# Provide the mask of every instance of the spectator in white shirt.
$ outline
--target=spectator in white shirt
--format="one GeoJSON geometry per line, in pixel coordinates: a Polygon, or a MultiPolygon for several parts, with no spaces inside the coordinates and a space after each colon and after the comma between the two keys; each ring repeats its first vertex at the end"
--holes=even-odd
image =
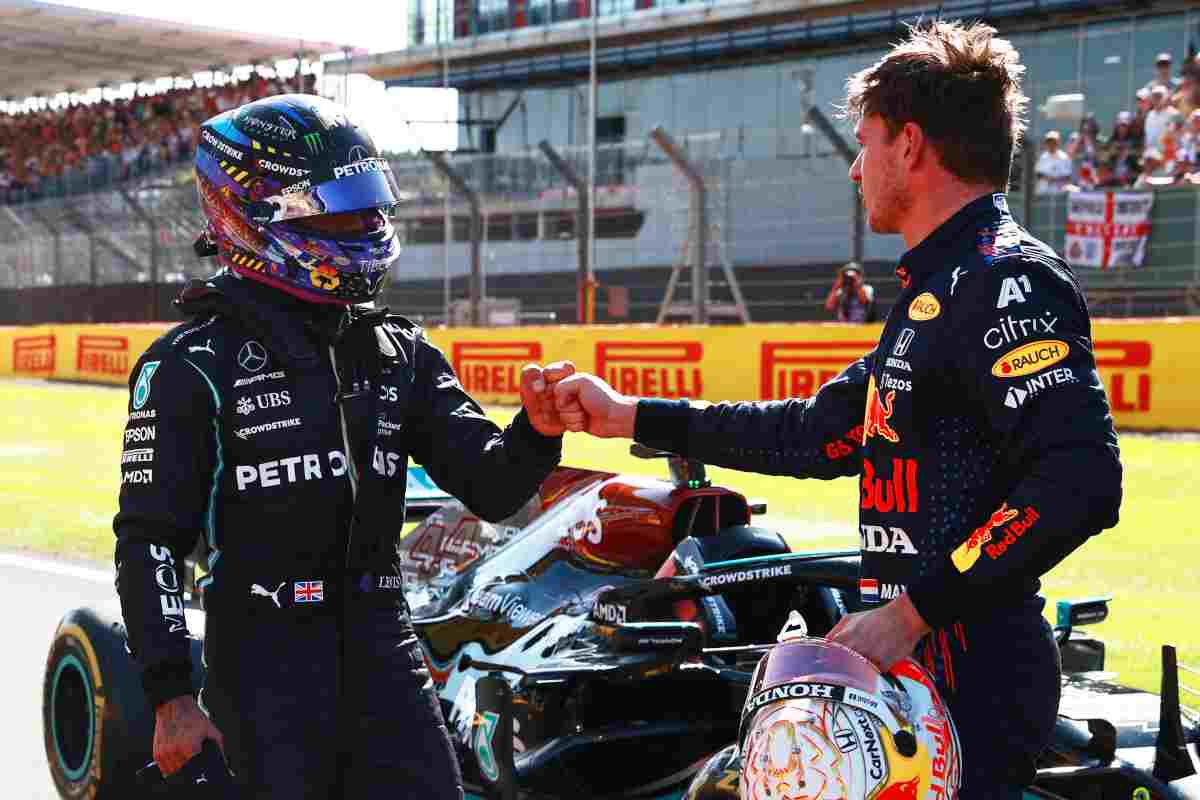
{"type": "Polygon", "coordinates": [[[1165,85],[1157,84],[1151,91],[1152,108],[1146,115],[1144,126],[1144,145],[1145,151],[1162,149],[1162,135],[1167,129],[1170,122],[1178,118],[1178,111],[1169,102],[1169,90],[1165,85]]]}
{"type": "Polygon", "coordinates": [[[1072,161],[1065,151],[1059,147],[1060,135],[1058,131],[1052,130],[1046,133],[1043,142],[1043,150],[1039,157],[1035,167],[1037,178],[1036,190],[1039,195],[1065,191],[1069,184],[1072,173],[1072,161]]]}
{"type": "Polygon", "coordinates": [[[1156,73],[1155,78],[1148,82],[1144,88],[1152,90],[1155,85],[1162,85],[1167,87],[1170,92],[1174,92],[1180,85],[1180,77],[1171,77],[1172,57],[1169,52],[1160,52],[1156,58],[1155,63],[1155,67],[1156,73]]]}

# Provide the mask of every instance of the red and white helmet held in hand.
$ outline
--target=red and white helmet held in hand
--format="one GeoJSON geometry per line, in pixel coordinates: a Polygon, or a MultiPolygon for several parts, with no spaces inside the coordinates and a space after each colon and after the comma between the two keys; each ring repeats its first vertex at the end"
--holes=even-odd
{"type": "Polygon", "coordinates": [[[742,715],[739,738],[741,757],[739,793],[741,800],[952,800],[958,791],[961,773],[960,747],[954,725],[928,673],[915,660],[905,659],[886,674],[844,645],[806,637],[795,612],[779,641],[756,666],[742,715]]]}

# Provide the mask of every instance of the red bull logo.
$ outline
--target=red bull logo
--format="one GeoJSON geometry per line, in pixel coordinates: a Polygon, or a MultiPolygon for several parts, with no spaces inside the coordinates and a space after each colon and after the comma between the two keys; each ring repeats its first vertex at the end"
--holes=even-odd
{"type": "Polygon", "coordinates": [[[1007,507],[1005,502],[1000,508],[995,511],[983,525],[973,531],[969,538],[957,548],[951,555],[952,561],[959,572],[965,572],[975,564],[983,551],[983,546],[992,540],[992,530],[1001,527],[1018,515],[1018,511],[1007,507]]]}
{"type": "Polygon", "coordinates": [[[891,389],[881,403],[874,376],[869,379],[863,430],[863,445],[870,438],[877,435],[893,443],[898,443],[900,439],[899,435],[890,425],[888,421],[893,413],[893,404],[896,392],[891,389]]]}

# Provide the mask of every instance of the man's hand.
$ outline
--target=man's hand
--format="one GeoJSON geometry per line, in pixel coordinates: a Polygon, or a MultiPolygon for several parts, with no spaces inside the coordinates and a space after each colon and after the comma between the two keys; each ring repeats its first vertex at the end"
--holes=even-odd
{"type": "Polygon", "coordinates": [[[559,415],[567,430],[584,431],[598,437],[607,438],[620,437],[633,438],[638,398],[619,393],[598,376],[579,372],[554,385],[554,397],[559,415]]]}
{"type": "Polygon", "coordinates": [[[562,435],[567,428],[560,419],[555,403],[553,388],[557,382],[575,373],[575,365],[569,361],[560,361],[544,367],[534,364],[527,364],[522,368],[520,390],[521,400],[531,424],[542,435],[552,437],[562,435]]]}
{"type": "Polygon", "coordinates": [[[203,741],[208,738],[214,739],[223,751],[223,736],[200,709],[195,699],[189,695],[183,695],[163,703],[157,708],[153,747],[154,759],[164,777],[168,776],[181,768],[195,755],[200,752],[203,741]]]}
{"type": "Polygon", "coordinates": [[[826,636],[827,640],[837,642],[854,650],[876,665],[881,671],[887,671],[897,662],[911,654],[920,638],[931,630],[920,616],[905,593],[878,609],[850,614],[842,618],[826,636]]]}

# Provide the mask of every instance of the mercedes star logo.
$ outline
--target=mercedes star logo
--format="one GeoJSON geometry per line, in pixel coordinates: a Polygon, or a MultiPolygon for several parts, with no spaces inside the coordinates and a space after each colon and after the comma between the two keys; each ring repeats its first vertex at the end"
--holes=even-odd
{"type": "Polygon", "coordinates": [[[362,145],[355,145],[348,150],[348,163],[353,163],[368,159],[370,156],[366,147],[362,145]]]}
{"type": "Polygon", "coordinates": [[[238,354],[238,362],[241,367],[247,371],[252,372],[257,372],[261,370],[266,366],[268,359],[267,353],[264,347],[258,341],[250,340],[243,345],[238,354]]]}

